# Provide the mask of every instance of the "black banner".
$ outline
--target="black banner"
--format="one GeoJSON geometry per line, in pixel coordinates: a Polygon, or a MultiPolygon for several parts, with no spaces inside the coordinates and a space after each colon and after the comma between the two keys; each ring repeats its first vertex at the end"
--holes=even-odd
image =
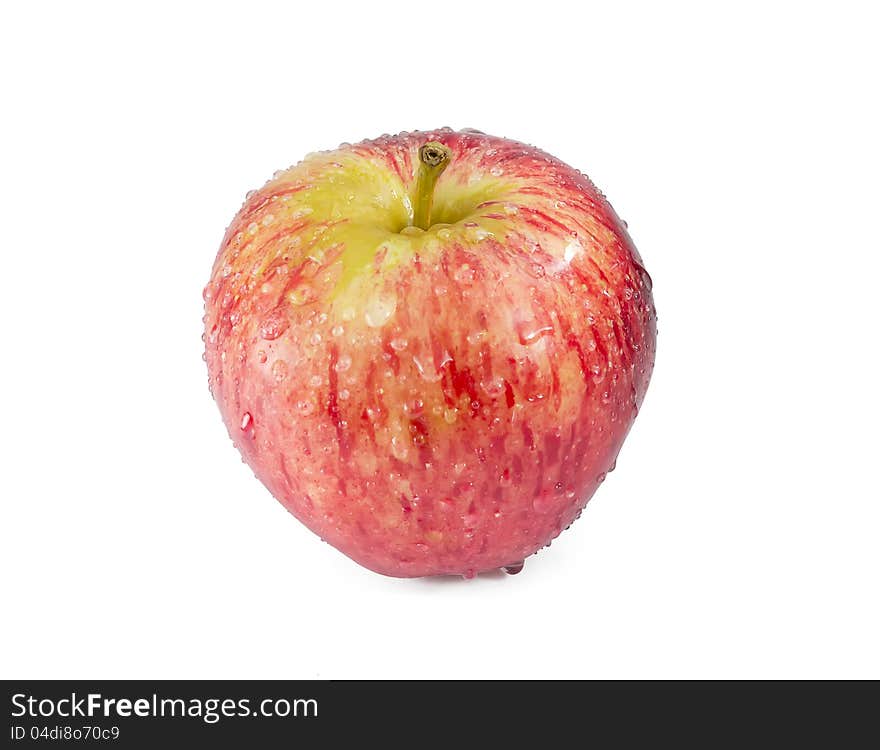
{"type": "Polygon", "coordinates": [[[876,683],[827,684],[793,683],[455,682],[242,681],[4,681],[7,723],[4,733],[6,747],[57,746],[124,748],[156,747],[160,743],[257,747],[303,741],[309,747],[344,741],[377,742],[382,747],[416,747],[444,742],[453,747],[470,747],[477,736],[493,741],[578,743],[617,746],[689,741],[711,747],[720,742],[789,743],[798,735],[839,748],[878,734],[869,723],[879,697],[876,683]]]}

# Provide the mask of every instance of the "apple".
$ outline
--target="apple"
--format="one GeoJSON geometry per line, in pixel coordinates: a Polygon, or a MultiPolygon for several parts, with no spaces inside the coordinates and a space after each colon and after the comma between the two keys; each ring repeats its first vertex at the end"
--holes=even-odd
{"type": "Polygon", "coordinates": [[[622,221],[588,177],[536,148],[476,131],[445,129],[383,137],[311,155],[249,194],[225,234],[204,293],[206,358],[210,387],[232,439],[246,461],[270,492],[310,530],[365,567],[390,576],[463,575],[502,568],[512,573],[574,521],[609,472],[645,396],[655,357],[656,321],[649,277],[622,221]]]}

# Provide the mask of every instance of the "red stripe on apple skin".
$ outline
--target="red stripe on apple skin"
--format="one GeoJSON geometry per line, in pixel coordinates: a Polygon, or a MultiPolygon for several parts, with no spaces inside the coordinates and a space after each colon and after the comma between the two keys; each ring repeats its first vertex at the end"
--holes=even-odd
{"type": "Polygon", "coordinates": [[[409,421],[411,439],[413,444],[419,452],[419,459],[423,465],[427,463],[431,463],[432,455],[430,447],[428,423],[424,417],[420,416],[409,421]]]}
{"type": "Polygon", "coordinates": [[[292,196],[310,187],[308,183],[291,184],[287,183],[275,183],[273,187],[267,187],[254,194],[251,198],[247,200],[239,213],[239,218],[242,223],[246,223],[254,218],[256,213],[260,211],[274,201],[283,197],[292,196]]]}
{"type": "MultiPolygon", "coordinates": [[[[293,185],[292,184],[276,185],[273,190],[265,187],[246,200],[238,213],[225,232],[221,245],[221,250],[227,246],[238,233],[244,233],[249,225],[261,216],[261,212],[273,202],[285,197],[290,197],[308,188],[308,184],[299,184],[293,185]]],[[[217,256],[219,261],[223,252],[217,256]]]]}
{"type": "Polygon", "coordinates": [[[412,180],[411,165],[406,166],[402,165],[396,151],[392,151],[385,154],[385,160],[390,169],[394,171],[400,182],[406,185],[412,180]]]}
{"type": "MultiPolygon", "coordinates": [[[[349,434],[343,427],[343,421],[339,404],[339,395],[337,366],[339,361],[339,353],[337,345],[331,345],[330,350],[330,355],[328,371],[328,379],[329,389],[327,410],[336,432],[340,458],[347,461],[350,454],[350,441],[349,434]]],[[[340,487],[342,494],[346,494],[344,481],[340,476],[340,487]]]]}
{"type": "Polygon", "coordinates": [[[555,409],[560,409],[562,397],[561,390],[561,386],[559,374],[556,369],[551,369],[551,389],[550,396],[552,400],[552,404],[555,409]]]}
{"type": "Polygon", "coordinates": [[[569,227],[561,222],[553,218],[547,213],[538,209],[526,207],[519,208],[519,212],[524,216],[527,223],[546,233],[554,230],[558,232],[563,236],[570,233],[569,227]]]}
{"type": "Polygon", "coordinates": [[[387,362],[393,374],[396,376],[400,373],[400,361],[398,356],[391,344],[391,338],[390,334],[384,334],[382,342],[382,348],[383,358],[387,360],[387,362]]]}
{"type": "Polygon", "coordinates": [[[229,230],[216,262],[206,305],[206,356],[215,394],[226,422],[256,474],[288,509],[329,542],[368,567],[390,575],[406,576],[483,570],[517,561],[544,545],[578,514],[615,458],[647,386],[653,364],[655,327],[649,277],[618,218],[588,180],[554,159],[528,147],[485,136],[437,131],[350,148],[388,166],[390,180],[411,183],[414,152],[428,138],[436,138],[453,150],[453,162],[441,179],[464,185],[471,170],[502,166],[505,178],[514,175],[519,185],[514,197],[493,201],[502,206],[515,205],[515,214],[493,208],[491,221],[509,221],[507,234],[476,243],[457,241],[434,256],[420,251],[418,261],[380,270],[375,279],[396,296],[396,310],[380,330],[366,327],[355,300],[355,319],[339,317],[348,302],[330,297],[345,247],[334,248],[319,264],[295,256],[283,261],[286,243],[313,228],[312,220],[278,218],[263,227],[264,214],[273,210],[272,193],[301,178],[286,174],[250,199],[229,230]],[[259,325],[272,310],[287,311],[287,328],[271,341],[260,338],[259,325]],[[284,301],[305,283],[318,297],[299,307],[284,301]],[[575,231],[583,249],[568,262],[561,263],[561,249],[575,231]],[[389,438],[400,425],[409,452],[392,453],[389,438]],[[243,411],[252,415],[254,438],[246,441],[240,427],[243,411]],[[249,249],[234,237],[259,218],[249,249]],[[335,368],[343,351],[353,362],[343,373],[335,368]],[[402,409],[416,398],[424,404],[419,413],[402,409]],[[394,338],[408,341],[400,352],[389,345],[394,338]],[[309,385],[316,374],[323,385],[309,385]],[[497,160],[485,155],[497,148],[497,160]]]}
{"type": "Polygon", "coordinates": [[[534,437],[531,429],[527,424],[523,423],[521,429],[523,436],[525,444],[529,451],[535,451],[535,446],[534,437]]]}

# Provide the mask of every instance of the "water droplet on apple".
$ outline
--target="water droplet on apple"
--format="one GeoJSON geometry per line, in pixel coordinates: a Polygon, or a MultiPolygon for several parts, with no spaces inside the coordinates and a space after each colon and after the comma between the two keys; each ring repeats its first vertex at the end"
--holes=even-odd
{"type": "Polygon", "coordinates": [[[317,388],[321,386],[323,382],[322,376],[316,374],[310,377],[309,381],[309,385],[313,388],[317,388]]]}
{"type": "Polygon", "coordinates": [[[535,321],[531,321],[527,323],[517,324],[516,328],[520,344],[525,345],[533,344],[541,338],[553,333],[553,327],[548,324],[540,325],[535,321]]]}
{"type": "Polygon", "coordinates": [[[565,262],[570,263],[577,255],[581,253],[583,249],[581,243],[576,239],[572,239],[566,245],[563,256],[565,262]]]}
{"type": "Polygon", "coordinates": [[[315,292],[309,285],[299,285],[288,294],[288,299],[293,305],[300,306],[307,304],[315,298],[315,292]]]}
{"type": "Polygon", "coordinates": [[[331,330],[331,334],[335,337],[341,336],[344,332],[344,327],[341,325],[334,325],[331,330]]]}
{"type": "Polygon", "coordinates": [[[548,492],[542,492],[533,499],[532,504],[534,511],[541,513],[545,513],[549,511],[553,504],[553,496],[548,492]]]}
{"type": "Polygon", "coordinates": [[[288,367],[285,361],[279,359],[274,362],[271,368],[272,375],[276,381],[280,382],[288,375],[288,367]]]}
{"type": "Polygon", "coordinates": [[[405,414],[410,417],[416,417],[423,413],[424,407],[424,403],[422,399],[417,398],[407,402],[405,402],[402,407],[405,414]]]}
{"type": "Polygon", "coordinates": [[[520,561],[507,565],[503,567],[504,572],[510,575],[515,575],[519,573],[523,570],[524,566],[524,561],[520,561]]]}
{"type": "Polygon", "coordinates": [[[381,327],[386,324],[396,310],[397,300],[393,295],[380,295],[371,299],[368,303],[364,311],[364,319],[368,326],[376,328],[381,327]]]}
{"type": "Polygon", "coordinates": [[[259,226],[255,222],[251,222],[248,226],[246,230],[248,234],[252,236],[256,234],[259,230],[259,226]]]}
{"type": "Polygon", "coordinates": [[[406,349],[408,345],[407,339],[400,337],[392,339],[389,343],[392,349],[398,352],[402,351],[406,349]]]}
{"type": "Polygon", "coordinates": [[[252,415],[248,412],[244,412],[241,419],[240,424],[240,428],[242,432],[246,432],[252,438],[254,433],[253,426],[253,422],[252,415]]]}
{"type": "Polygon", "coordinates": [[[444,421],[449,424],[453,424],[457,421],[458,413],[457,409],[453,407],[449,407],[451,408],[446,408],[443,412],[444,421]]]}
{"type": "Polygon", "coordinates": [[[454,279],[458,284],[467,286],[473,283],[475,279],[475,271],[468,264],[464,264],[454,272],[454,279]]]}
{"type": "Polygon", "coordinates": [[[413,355],[413,361],[421,378],[427,382],[432,383],[438,382],[442,379],[442,375],[438,370],[434,368],[432,360],[428,359],[423,360],[417,356],[413,355]]]}
{"type": "Polygon", "coordinates": [[[274,340],[281,336],[288,327],[289,323],[288,319],[277,310],[267,316],[262,322],[259,327],[260,336],[265,340],[274,340]]]}
{"type": "Polygon", "coordinates": [[[504,391],[505,385],[505,379],[499,376],[495,376],[483,380],[479,383],[486,394],[493,398],[498,396],[504,391]]]}
{"type": "Polygon", "coordinates": [[[350,396],[350,392],[346,389],[342,388],[338,393],[338,398],[340,401],[344,401],[348,399],[350,396]]]}
{"type": "Polygon", "coordinates": [[[342,373],[350,369],[352,363],[352,359],[348,354],[340,355],[334,367],[335,371],[342,373]]]}
{"type": "Polygon", "coordinates": [[[490,169],[490,173],[492,176],[499,177],[504,174],[504,170],[500,167],[495,166],[490,169]]]}
{"type": "Polygon", "coordinates": [[[315,411],[315,406],[313,402],[309,400],[301,400],[296,403],[296,408],[299,413],[304,416],[307,416],[311,414],[315,411]]]}
{"type": "Polygon", "coordinates": [[[391,449],[392,453],[397,459],[402,461],[407,458],[409,451],[404,439],[398,436],[394,436],[391,440],[391,449]]]}

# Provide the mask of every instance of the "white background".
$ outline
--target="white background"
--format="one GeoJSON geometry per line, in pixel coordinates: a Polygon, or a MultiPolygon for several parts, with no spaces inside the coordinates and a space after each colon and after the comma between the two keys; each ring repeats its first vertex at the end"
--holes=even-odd
{"type": "Polygon", "coordinates": [[[714,4],[411,2],[184,4],[5,4],[0,21],[2,237],[2,606],[0,660],[3,677],[880,677],[878,430],[878,191],[877,22],[868,3],[738,3],[723,11],[714,4]],[[653,277],[660,327],[656,376],[617,466],[580,521],[515,577],[486,576],[473,580],[394,580],[361,569],[308,532],[274,500],[239,460],[209,396],[201,350],[202,291],[222,234],[248,190],[308,152],[388,132],[444,126],[475,128],[535,144],[590,174],[625,219],[653,277]]]}

